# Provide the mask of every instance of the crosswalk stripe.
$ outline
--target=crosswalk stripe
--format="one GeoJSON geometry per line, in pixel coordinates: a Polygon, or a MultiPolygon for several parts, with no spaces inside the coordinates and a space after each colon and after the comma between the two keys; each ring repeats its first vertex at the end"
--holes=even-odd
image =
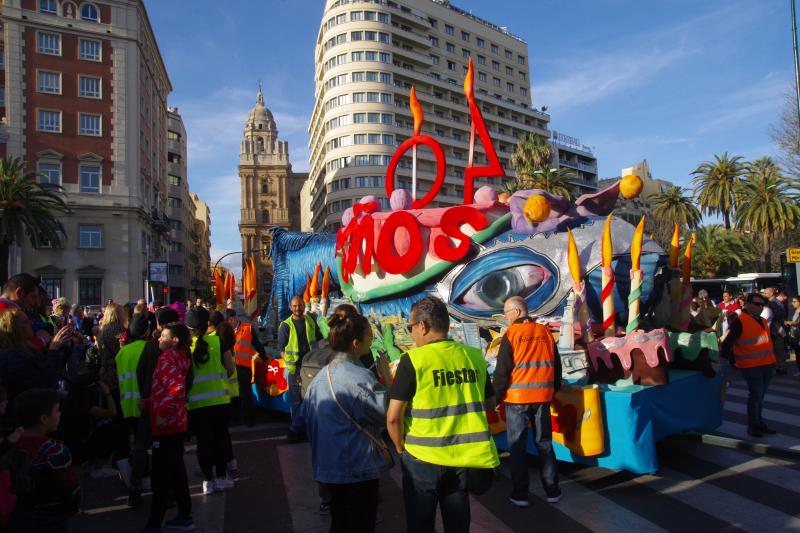
{"type": "MultiPolygon", "coordinates": [[[[795,427],[800,427],[800,416],[786,413],[779,411],[764,408],[762,411],[763,418],[768,422],[773,421],[795,427]]],[[[743,414],[746,414],[747,410],[746,403],[741,403],[730,401],[726,401],[725,408],[726,411],[743,414]]]]}
{"type": "MultiPolygon", "coordinates": [[[[765,402],[779,405],[789,407],[795,412],[800,411],[800,401],[777,395],[768,393],[765,397],[765,402]]],[[[732,388],[728,390],[728,397],[742,398],[746,400],[749,394],[747,390],[735,389],[732,388]]]]}
{"type": "Polygon", "coordinates": [[[781,513],[755,502],[714,486],[703,479],[697,479],[669,468],[661,467],[659,476],[644,475],[633,478],[636,483],[649,486],[659,492],[700,510],[734,526],[749,531],[759,530],[768,531],[780,530],[792,527],[800,527],[800,519],[781,513]]]}
{"type": "MultiPolygon", "coordinates": [[[[568,476],[562,475],[560,485],[563,492],[563,499],[557,504],[558,510],[568,515],[580,523],[588,526],[594,531],[600,533],[622,531],[653,532],[662,532],[666,530],[654,524],[643,517],[585,487],[568,476]]],[[[531,469],[531,479],[534,486],[533,492],[544,498],[544,493],[538,483],[538,471],[531,469]]],[[[511,477],[510,469],[505,463],[501,469],[501,474],[509,480],[511,477]]]]}
{"type": "MultiPolygon", "coordinates": [[[[796,438],[794,438],[781,434],[775,435],[766,435],[760,442],[778,447],[800,451],[800,441],[796,438]]],[[[730,421],[725,419],[723,422],[713,433],[725,435],[735,438],[749,438],[746,433],[747,427],[746,425],[730,421]]]]}
{"type": "MultiPolygon", "coordinates": [[[[800,397],[800,381],[796,387],[782,386],[771,381],[767,388],[767,397],[774,395],[785,395],[789,397],[800,397]]],[[[731,387],[739,390],[746,391],[748,390],[747,386],[745,382],[731,382],[731,387]]]]}

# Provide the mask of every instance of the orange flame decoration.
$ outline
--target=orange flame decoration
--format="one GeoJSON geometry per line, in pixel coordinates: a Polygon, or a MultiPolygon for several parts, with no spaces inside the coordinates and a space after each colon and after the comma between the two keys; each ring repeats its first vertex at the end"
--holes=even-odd
{"type": "Polygon", "coordinates": [[[680,247],[680,227],[676,222],[674,225],[674,230],[670,245],[670,249],[669,264],[670,268],[674,269],[678,268],[679,257],[680,247]]]}
{"type": "Polygon", "coordinates": [[[226,278],[227,298],[232,301],[235,299],[235,275],[231,272],[226,278]]]}
{"type": "Polygon", "coordinates": [[[313,299],[317,299],[319,295],[319,282],[318,280],[320,275],[321,267],[321,260],[316,266],[313,277],[311,278],[310,287],[310,297],[313,299]]]}
{"type": "Polygon", "coordinates": [[[683,286],[689,286],[691,277],[692,265],[692,248],[696,241],[696,234],[694,232],[689,240],[688,240],[684,254],[683,271],[683,286]]]}
{"type": "Polygon", "coordinates": [[[581,280],[580,265],[580,260],[575,240],[569,228],[568,229],[568,263],[573,282],[576,285],[580,284],[581,280]]]}
{"type": "Polygon", "coordinates": [[[249,285],[250,291],[249,298],[255,299],[257,294],[257,272],[255,262],[252,256],[249,258],[250,270],[250,281],[249,285]]]}
{"type": "Polygon", "coordinates": [[[605,223],[602,239],[602,266],[609,269],[612,265],[613,251],[613,247],[611,233],[611,226],[612,214],[609,214],[605,223]]]}
{"type": "Polygon", "coordinates": [[[474,102],[474,71],[471,56],[468,61],[468,68],[465,77],[463,86],[465,95],[469,103],[474,102]]]}
{"type": "Polygon", "coordinates": [[[326,266],[323,276],[322,281],[322,290],[321,297],[323,300],[327,299],[329,293],[330,283],[330,267],[326,266]]]}
{"type": "Polygon", "coordinates": [[[307,279],[307,283],[304,290],[303,296],[303,300],[306,304],[310,303],[311,299],[310,292],[311,280],[310,276],[307,271],[306,273],[307,279]]]}
{"type": "Polygon", "coordinates": [[[222,276],[222,272],[220,268],[216,268],[214,272],[215,284],[215,296],[217,304],[224,304],[224,292],[225,288],[222,276]]]}
{"type": "Polygon", "coordinates": [[[634,233],[634,234],[631,246],[632,271],[636,271],[640,270],[640,259],[642,248],[642,243],[644,234],[645,220],[645,215],[643,215],[634,233]]]}
{"type": "Polygon", "coordinates": [[[415,86],[412,85],[410,93],[410,107],[414,121],[414,134],[415,136],[420,134],[422,125],[424,121],[424,116],[423,109],[416,95],[415,86]]]}

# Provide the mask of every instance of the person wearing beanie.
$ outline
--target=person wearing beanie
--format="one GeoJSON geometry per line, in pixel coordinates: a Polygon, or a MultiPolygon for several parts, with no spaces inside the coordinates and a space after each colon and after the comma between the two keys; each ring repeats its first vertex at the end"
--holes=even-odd
{"type": "Polygon", "coordinates": [[[233,488],[233,478],[227,474],[227,463],[229,459],[230,376],[234,375],[235,369],[230,349],[226,345],[223,351],[219,336],[207,334],[209,319],[209,312],[202,308],[194,308],[186,312],[185,322],[191,333],[190,357],[192,364],[193,382],[188,394],[189,426],[197,441],[197,456],[203,476],[203,494],[209,494],[233,488]]]}

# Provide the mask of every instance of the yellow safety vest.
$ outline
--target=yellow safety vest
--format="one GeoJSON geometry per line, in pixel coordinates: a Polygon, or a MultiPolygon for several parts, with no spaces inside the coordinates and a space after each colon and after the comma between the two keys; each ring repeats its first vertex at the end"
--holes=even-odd
{"type": "MultiPolygon", "coordinates": [[[[284,357],[287,369],[290,374],[296,373],[296,365],[300,355],[299,350],[299,344],[297,332],[291,316],[282,322],[289,326],[289,339],[284,350],[284,357]]],[[[303,317],[305,321],[307,341],[310,349],[313,342],[317,341],[315,331],[315,321],[306,313],[303,317]]]]}
{"type": "MultiPolygon", "coordinates": [[[[231,399],[236,398],[240,396],[239,389],[238,373],[234,372],[228,379],[229,387],[229,391],[231,399]]],[[[218,335],[216,331],[211,332],[207,336],[213,336],[218,338],[218,335]]],[[[221,347],[220,350],[221,353],[221,347]]]]}
{"type": "MultiPolygon", "coordinates": [[[[187,409],[191,410],[210,406],[230,403],[230,394],[228,376],[221,359],[220,338],[215,335],[207,335],[202,338],[209,344],[209,358],[205,363],[198,365],[192,356],[193,382],[188,395],[187,409]]],[[[191,348],[194,352],[197,338],[193,338],[191,348]]]]}
{"type": "Polygon", "coordinates": [[[416,394],[406,410],[405,427],[406,431],[405,448],[414,457],[432,464],[454,467],[493,468],[500,464],[494,441],[491,437],[484,403],[487,374],[486,364],[481,351],[449,340],[445,340],[412,349],[408,353],[416,375],[416,394]]]}
{"type": "Polygon", "coordinates": [[[141,412],[139,406],[139,402],[141,398],[138,383],[137,374],[136,370],[143,351],[146,345],[146,341],[142,340],[137,340],[121,347],[115,358],[119,385],[122,413],[124,418],[141,417],[141,412]]]}

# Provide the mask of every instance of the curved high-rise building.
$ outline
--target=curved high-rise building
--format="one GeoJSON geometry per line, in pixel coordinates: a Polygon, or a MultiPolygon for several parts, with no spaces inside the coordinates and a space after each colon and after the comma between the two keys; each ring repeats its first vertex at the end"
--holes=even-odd
{"type": "MultiPolygon", "coordinates": [[[[470,117],[462,85],[470,56],[475,70],[475,93],[499,157],[509,175],[512,171],[507,163],[519,139],[533,131],[549,138],[549,115],[531,107],[530,75],[527,43],[506,30],[440,0],[326,0],[315,50],[316,103],[309,126],[310,172],[303,193],[302,227],[306,230],[334,229],[340,224],[342,212],[365,194],[374,194],[386,205],[384,178],[388,162],[398,145],[413,134],[413,119],[409,106],[409,93],[413,84],[425,114],[422,132],[435,138],[442,146],[447,159],[447,180],[435,203],[441,206],[462,203],[464,169],[467,165],[470,135],[470,117]]],[[[436,171],[433,153],[423,146],[418,153],[418,198],[428,191],[436,171]]],[[[411,188],[411,161],[409,152],[398,169],[396,187],[411,188]]],[[[475,164],[486,162],[482,145],[476,144],[475,164]]],[[[476,186],[494,182],[482,179],[476,186]]]]}

